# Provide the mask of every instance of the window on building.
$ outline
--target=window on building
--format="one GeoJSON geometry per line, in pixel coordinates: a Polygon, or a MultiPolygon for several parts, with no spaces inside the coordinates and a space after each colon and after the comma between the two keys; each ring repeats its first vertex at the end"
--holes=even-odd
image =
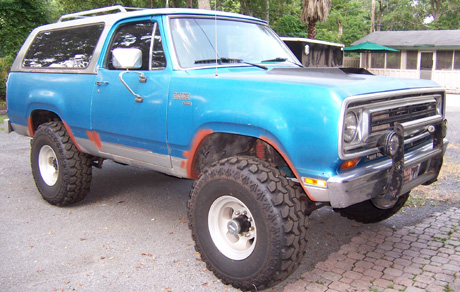
{"type": "Polygon", "coordinates": [[[454,64],[454,69],[456,70],[460,70],[460,51],[455,51],[454,64]]]}
{"type": "Polygon", "coordinates": [[[437,51],[436,54],[436,70],[441,70],[452,69],[453,57],[453,51],[437,51]]]}
{"type": "Polygon", "coordinates": [[[97,24],[86,26],[69,28],[39,32],[33,41],[23,60],[23,66],[31,68],[76,68],[83,69],[89,66],[95,48],[104,26],[103,24],[97,24]]]}
{"type": "Polygon", "coordinates": [[[387,53],[387,63],[386,68],[391,69],[400,69],[401,65],[401,53],[399,52],[393,52],[391,53],[387,53]]]}
{"type": "Polygon", "coordinates": [[[406,62],[406,69],[417,69],[418,60],[418,51],[407,51],[406,62]]]}
{"type": "Polygon", "coordinates": [[[385,62],[385,54],[383,53],[372,53],[371,56],[371,68],[384,68],[385,62]]]}

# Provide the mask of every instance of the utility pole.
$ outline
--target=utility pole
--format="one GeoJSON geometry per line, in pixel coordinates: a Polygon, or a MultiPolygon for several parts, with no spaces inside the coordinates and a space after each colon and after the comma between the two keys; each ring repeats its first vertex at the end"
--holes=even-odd
{"type": "Polygon", "coordinates": [[[372,4],[371,19],[371,28],[370,33],[373,33],[374,32],[375,24],[375,0],[372,0],[372,4]]]}

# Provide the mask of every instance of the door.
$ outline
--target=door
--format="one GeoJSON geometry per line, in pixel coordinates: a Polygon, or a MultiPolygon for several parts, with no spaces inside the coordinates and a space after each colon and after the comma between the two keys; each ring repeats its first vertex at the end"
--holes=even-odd
{"type": "Polygon", "coordinates": [[[166,62],[158,23],[150,20],[124,23],[119,25],[115,32],[108,49],[104,67],[98,70],[92,108],[92,132],[87,134],[98,148],[100,155],[124,163],[146,167],[157,170],[161,168],[171,169],[166,134],[166,114],[168,91],[170,76],[166,69],[166,62]],[[117,48],[136,48],[142,50],[142,64],[140,68],[128,71],[115,68],[112,62],[112,51],[117,48]],[[135,97],[133,93],[142,97],[142,101],[135,97]],[[144,81],[140,76],[145,76],[144,81]]]}
{"type": "Polygon", "coordinates": [[[432,76],[433,64],[433,52],[421,52],[420,65],[420,79],[424,79],[431,80],[432,76]]]}

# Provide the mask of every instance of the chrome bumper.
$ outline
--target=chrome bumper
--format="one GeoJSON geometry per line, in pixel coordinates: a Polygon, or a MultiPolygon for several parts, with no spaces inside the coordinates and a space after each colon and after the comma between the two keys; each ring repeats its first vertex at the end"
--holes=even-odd
{"type": "MultiPolygon", "coordinates": [[[[352,205],[375,197],[383,193],[389,177],[392,166],[392,159],[388,159],[359,168],[331,178],[326,182],[328,186],[327,190],[329,197],[331,206],[335,208],[344,208],[352,205]]],[[[419,176],[403,184],[400,194],[404,194],[417,186],[436,179],[439,173],[439,167],[436,167],[437,163],[431,163],[435,159],[442,159],[444,153],[447,147],[448,141],[444,139],[442,148],[433,148],[433,144],[431,141],[422,147],[405,154],[404,157],[404,169],[409,169],[417,165],[421,164],[419,176]]]]}

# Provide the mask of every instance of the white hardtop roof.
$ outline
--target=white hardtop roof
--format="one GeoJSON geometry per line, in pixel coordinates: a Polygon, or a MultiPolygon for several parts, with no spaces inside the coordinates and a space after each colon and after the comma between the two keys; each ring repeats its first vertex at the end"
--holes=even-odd
{"type": "Polygon", "coordinates": [[[302,42],[320,44],[333,46],[344,47],[346,46],[343,44],[325,41],[313,39],[306,38],[292,37],[282,37],[280,38],[284,41],[291,41],[302,42]]]}
{"type": "Polygon", "coordinates": [[[39,30],[50,29],[54,29],[64,27],[83,25],[103,22],[109,24],[125,19],[145,16],[162,15],[178,15],[203,16],[223,18],[232,18],[236,19],[254,21],[262,23],[266,23],[267,21],[240,14],[209,10],[185,8],[159,8],[153,9],[145,8],[126,8],[119,5],[114,6],[95,9],[63,15],[58,22],[39,27],[39,30]],[[100,13],[106,11],[113,11],[119,9],[119,12],[101,15],[92,15],[90,14],[100,13]],[[65,20],[67,19],[73,19],[71,20],[65,20]]]}

